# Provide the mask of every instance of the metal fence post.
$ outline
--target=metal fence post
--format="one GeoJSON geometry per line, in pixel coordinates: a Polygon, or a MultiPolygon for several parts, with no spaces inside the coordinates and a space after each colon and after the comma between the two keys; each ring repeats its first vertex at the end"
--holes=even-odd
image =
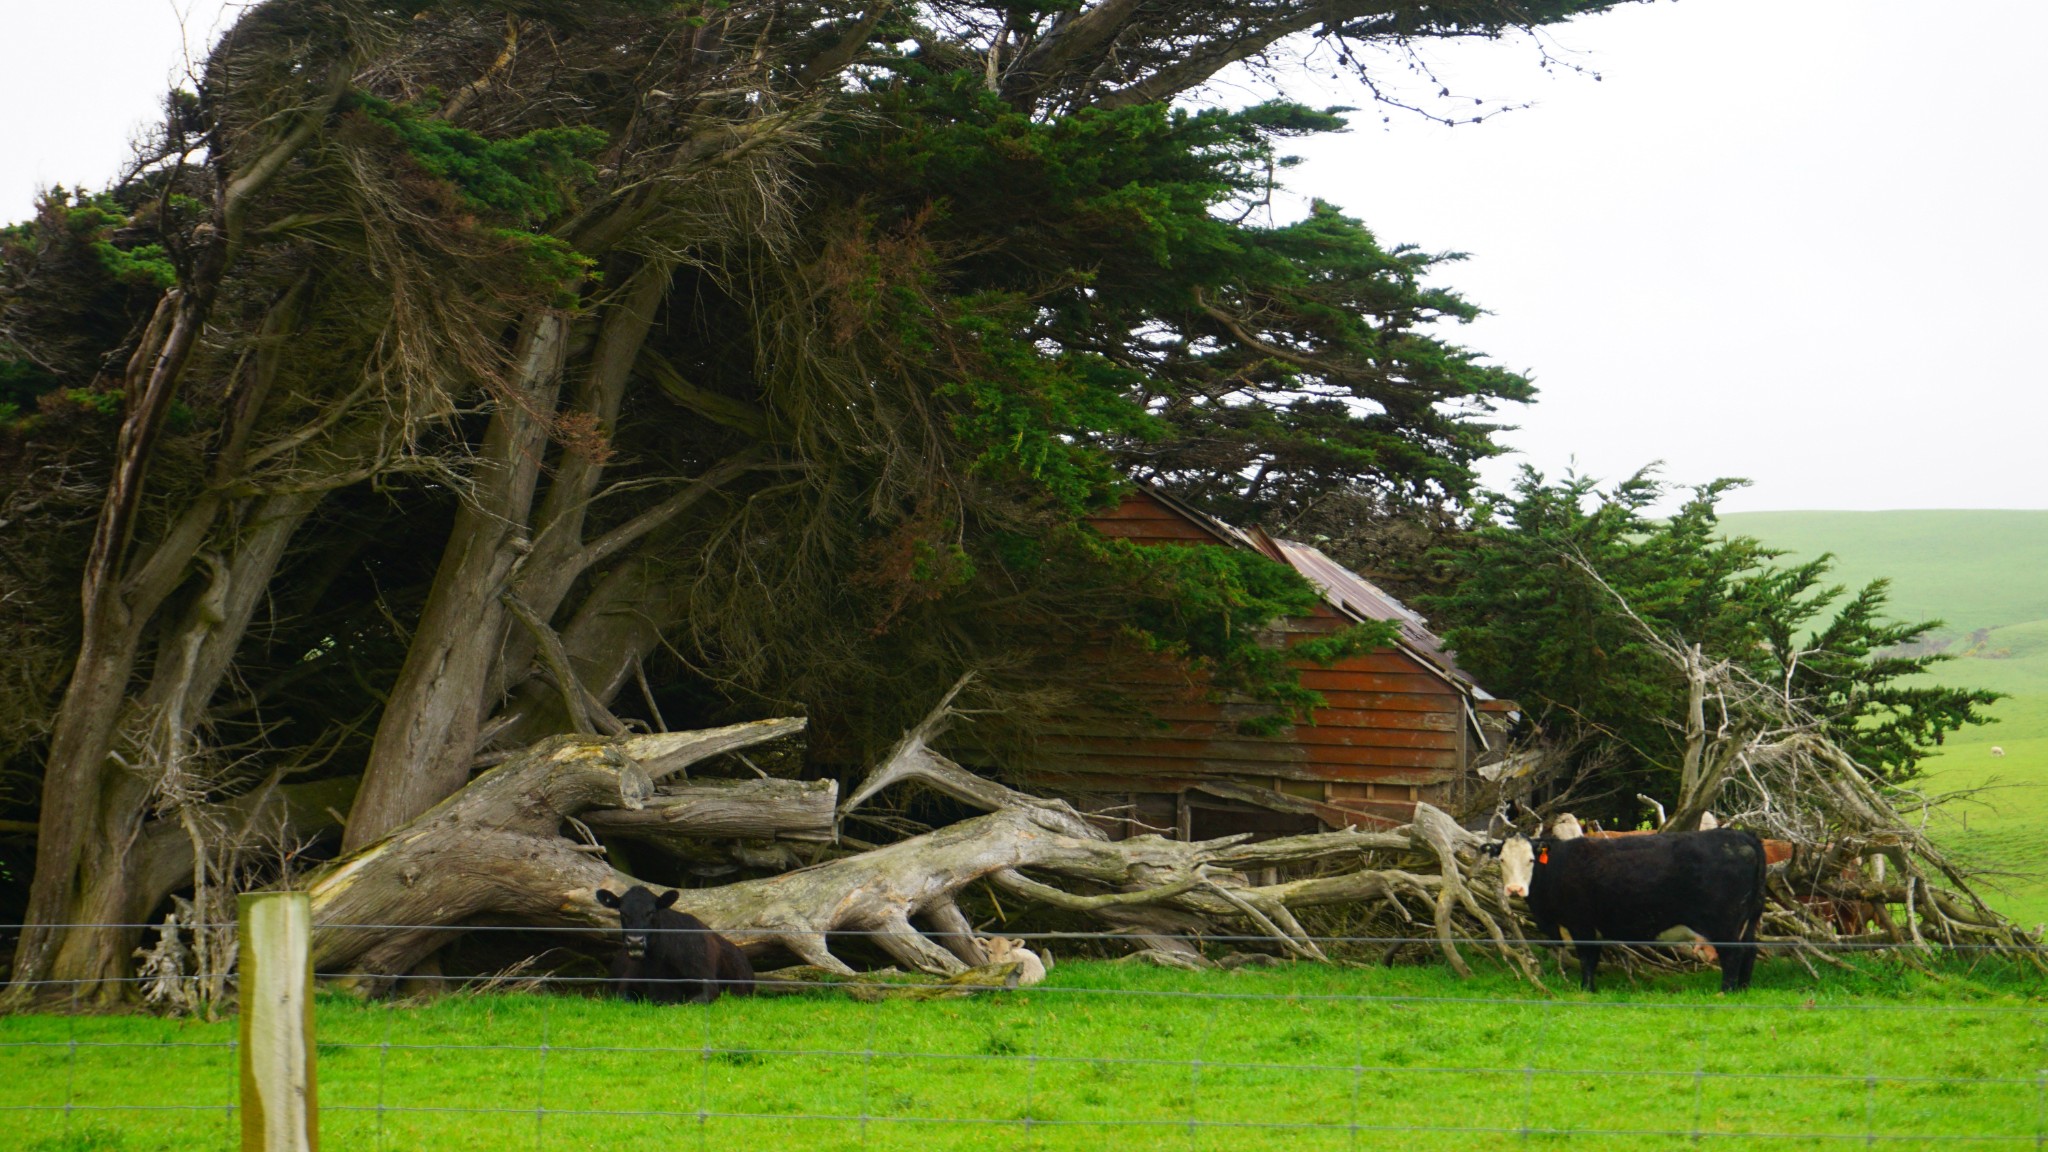
{"type": "Polygon", "coordinates": [[[310,902],[306,893],[246,893],[239,898],[240,1063],[241,1067],[242,1152],[318,1152],[318,1141],[310,941],[310,902]]]}

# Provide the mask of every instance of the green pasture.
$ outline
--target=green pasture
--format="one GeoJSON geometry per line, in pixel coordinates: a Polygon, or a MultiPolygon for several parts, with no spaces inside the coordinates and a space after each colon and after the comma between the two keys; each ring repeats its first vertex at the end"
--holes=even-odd
{"type": "MultiPolygon", "coordinates": [[[[1594,1149],[1678,1148],[1699,1135],[1731,1147],[1768,1134],[1774,1147],[1828,1147],[1871,1138],[1896,1149],[1981,1136],[1988,1146],[2023,1144],[2048,1132],[2048,983],[1993,962],[1954,965],[1933,978],[1866,956],[1848,972],[1765,959],[1750,993],[1721,997],[1711,970],[1632,982],[1617,972],[1595,998],[1556,978],[1543,994],[1493,968],[1463,982],[1442,967],[1309,967],[1192,974],[1100,962],[1063,963],[1042,988],[942,1002],[858,1002],[837,993],[661,1007],[545,994],[453,995],[425,1004],[370,1004],[324,997],[317,1006],[319,1099],[325,1148],[466,1150],[623,1148],[822,1149],[1463,1149],[1529,1141],[1594,1149]]],[[[223,1148],[234,1143],[235,1026],[129,1017],[22,1016],[0,1020],[0,1123],[25,1152],[223,1148]]]]}
{"type": "Polygon", "coordinates": [[[1837,558],[1834,579],[1856,587],[1880,576],[1892,579],[1892,603],[1900,620],[1943,619],[1950,634],[2048,620],[2048,510],[1914,510],[1869,512],[1809,511],[1730,513],[1720,519],[1729,532],[1749,535],[1805,558],[1831,551],[1837,558]]]}
{"type": "Polygon", "coordinates": [[[1939,840],[1972,866],[1990,871],[1991,901],[2026,925],[2048,922],[2048,511],[1779,512],[1727,514],[1723,526],[1792,552],[1788,560],[1835,552],[1837,582],[1856,586],[1881,575],[1891,577],[1894,616],[1906,620],[1942,619],[1954,658],[1938,666],[1929,678],[1948,685],[1990,688],[2010,695],[1989,710],[1998,723],[1952,735],[1941,753],[1931,761],[1921,783],[1931,794],[1982,788],[1974,798],[1947,802],[1929,823],[1939,840]]]}

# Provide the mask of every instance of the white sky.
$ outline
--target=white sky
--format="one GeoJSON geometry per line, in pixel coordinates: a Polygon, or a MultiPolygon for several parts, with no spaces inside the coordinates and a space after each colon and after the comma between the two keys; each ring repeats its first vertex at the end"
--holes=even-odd
{"type": "MultiPolygon", "coordinates": [[[[1488,471],[1498,484],[1523,460],[1555,474],[1570,465],[1612,480],[1658,458],[1674,480],[1746,475],[1756,486],[1729,499],[1729,509],[2048,507],[2048,374],[2031,345],[2048,310],[2047,71],[2037,58],[2048,37],[2048,4],[2032,0],[1689,0],[1627,8],[1552,31],[1551,53],[1599,72],[1603,80],[1541,68],[1531,40],[1430,46],[1427,59],[1455,92],[1536,106],[1452,130],[1395,111],[1391,125],[1363,112],[1353,133],[1305,143],[1289,184],[1366,220],[1385,240],[1473,254],[1443,277],[1492,312],[1457,338],[1537,377],[1539,403],[1509,413],[1517,455],[1488,471]]],[[[0,0],[0,217],[25,216],[38,186],[105,183],[126,157],[126,142],[182,68],[181,21],[199,43],[218,26],[224,0],[0,0]]],[[[1294,95],[1318,103],[1365,104],[1355,85],[1302,78],[1294,95]]],[[[1421,98],[1437,88],[1412,79],[1403,91],[1421,98]]],[[[1219,95],[1236,103],[1259,94],[1227,87],[1219,95]]]]}

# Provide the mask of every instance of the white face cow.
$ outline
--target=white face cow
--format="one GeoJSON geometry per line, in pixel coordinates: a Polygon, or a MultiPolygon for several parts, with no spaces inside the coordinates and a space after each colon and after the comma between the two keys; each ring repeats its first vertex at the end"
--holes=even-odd
{"type": "Polygon", "coordinates": [[[1557,817],[1551,825],[1550,834],[1554,840],[1570,840],[1584,837],[1583,827],[1574,814],[1566,813],[1557,817]]]}
{"type": "Polygon", "coordinates": [[[1526,837],[1518,834],[1507,839],[1499,846],[1498,855],[1501,863],[1503,888],[1506,895],[1527,897],[1532,879],[1536,856],[1535,845],[1526,837]]]}

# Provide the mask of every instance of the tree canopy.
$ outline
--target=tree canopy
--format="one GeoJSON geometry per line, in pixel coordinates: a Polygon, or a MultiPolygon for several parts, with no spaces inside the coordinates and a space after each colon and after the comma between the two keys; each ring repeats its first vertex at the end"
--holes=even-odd
{"type": "Polygon", "coordinates": [[[545,735],[803,709],[815,717],[813,756],[853,763],[873,753],[964,667],[1007,689],[1014,721],[1087,689],[1071,645],[1103,635],[1237,674],[1282,709],[1300,704],[1280,663],[1256,658],[1256,624],[1309,595],[1290,572],[1111,547],[1081,525],[1135,475],[1249,518],[1307,508],[1335,491],[1440,506],[1470,490],[1473,462],[1495,451],[1492,406],[1532,395],[1528,383],[1445,338],[1475,307],[1429,281],[1442,256],[1384,243],[1336,205],[1284,223],[1260,214],[1293,137],[1342,128],[1345,113],[1280,103],[1192,111],[1171,102],[1233,64],[1326,49],[1363,70],[1364,49],[1438,36],[1499,35],[1612,5],[1400,0],[903,6],[642,0],[271,0],[248,9],[207,58],[196,92],[175,92],[133,167],[104,193],[50,192],[31,219],[0,234],[0,465],[7,472],[4,619],[17,661],[0,691],[12,813],[38,824],[16,976],[105,975],[126,965],[133,933],[50,926],[139,923],[176,890],[237,866],[194,845],[227,844],[236,801],[279,786],[347,785],[344,849],[372,842],[459,788],[473,770],[545,735]]]}

